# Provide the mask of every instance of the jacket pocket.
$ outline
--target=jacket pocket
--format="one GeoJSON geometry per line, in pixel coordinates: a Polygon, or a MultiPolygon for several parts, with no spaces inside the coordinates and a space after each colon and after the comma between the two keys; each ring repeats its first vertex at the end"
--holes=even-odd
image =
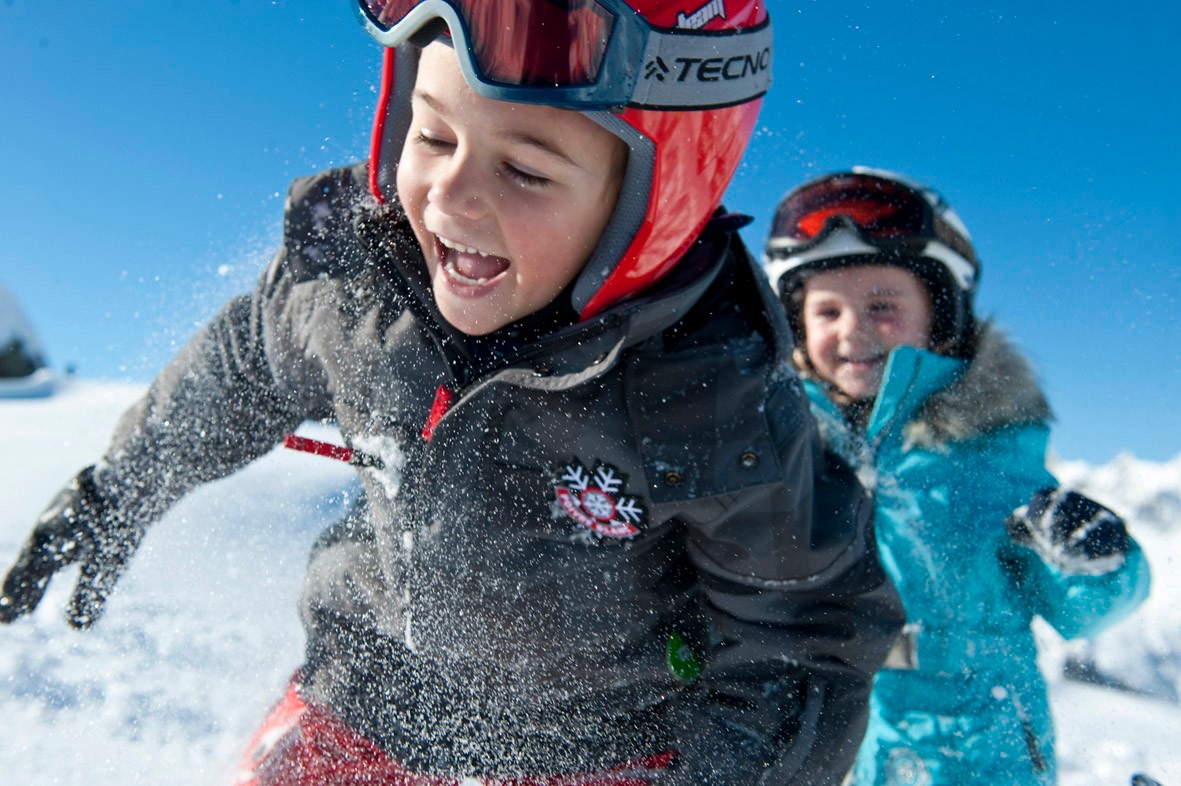
{"type": "Polygon", "coordinates": [[[765,354],[762,345],[724,357],[715,354],[689,353],[651,363],[651,357],[632,357],[629,362],[627,394],[650,495],[657,504],[732,493],[755,485],[782,482],[782,469],[765,414],[768,397],[764,366],[755,360],[765,354]]]}

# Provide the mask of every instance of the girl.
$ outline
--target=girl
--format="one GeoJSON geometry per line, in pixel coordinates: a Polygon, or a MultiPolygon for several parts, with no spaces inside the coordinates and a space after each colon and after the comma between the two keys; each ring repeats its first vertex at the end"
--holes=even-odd
{"type": "Polygon", "coordinates": [[[1050,410],[1024,358],[994,327],[976,322],[972,303],[980,269],[965,227],[939,194],[890,173],[860,169],[811,181],[786,195],[778,207],[766,252],[767,268],[776,284],[797,344],[792,356],[828,444],[852,462],[876,495],[875,527],[882,562],[900,592],[908,623],[875,683],[869,728],[852,778],[856,784],[1052,784],[1055,780],[1054,744],[1045,683],[1038,671],[1031,619],[1040,614],[1065,637],[1090,636],[1127,614],[1148,594],[1146,560],[1118,517],[1085,497],[1061,490],[1044,465],[1050,410]]]}

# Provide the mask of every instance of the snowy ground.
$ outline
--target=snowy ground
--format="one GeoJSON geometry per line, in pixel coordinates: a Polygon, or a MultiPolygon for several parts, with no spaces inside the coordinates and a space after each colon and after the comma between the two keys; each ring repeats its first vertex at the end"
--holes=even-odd
{"type": "MultiPolygon", "coordinates": [[[[306,455],[277,451],[230,479],[205,487],[185,500],[152,531],[96,629],[82,634],[68,629],[60,613],[70,581],[57,581],[33,618],[0,629],[0,782],[6,786],[168,784],[225,786],[248,737],[301,659],[302,636],[295,610],[306,554],[315,535],[342,510],[354,488],[349,467],[306,455]]],[[[1051,675],[1064,786],[1127,784],[1132,772],[1147,772],[1167,786],[1181,783],[1181,706],[1181,615],[1177,582],[1171,576],[1181,539],[1181,455],[1167,464],[1143,464],[1127,456],[1101,468],[1062,462],[1055,468],[1061,477],[1125,513],[1152,561],[1155,581],[1152,597],[1137,614],[1092,643],[1064,645],[1052,632],[1042,631],[1044,666],[1051,675]],[[1057,677],[1068,657],[1090,664],[1110,682],[1119,682],[1141,693],[1084,685],[1057,677]]],[[[141,392],[137,387],[71,381],[53,398],[0,401],[0,570],[6,570],[40,510],[72,473],[99,456],[118,414],[141,392]]]]}

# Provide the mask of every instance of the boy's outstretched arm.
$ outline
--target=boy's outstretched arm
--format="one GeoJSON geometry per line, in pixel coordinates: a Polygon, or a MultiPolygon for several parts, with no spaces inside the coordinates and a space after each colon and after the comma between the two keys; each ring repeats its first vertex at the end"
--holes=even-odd
{"type": "Polygon", "coordinates": [[[76,628],[88,628],[99,619],[107,598],[148,528],[178,499],[197,485],[229,474],[270,450],[283,435],[301,422],[309,411],[280,394],[268,369],[257,328],[259,321],[253,298],[243,297],[231,301],[174,359],[156,379],[145,396],[122,416],[103,461],[78,473],[48,505],[4,580],[0,597],[0,622],[9,623],[37,608],[53,575],[74,563],[81,566],[80,578],[66,610],[67,621],[76,628]]]}
{"type": "Polygon", "coordinates": [[[312,318],[320,307],[330,312],[337,306],[333,298],[301,284],[318,279],[332,265],[357,264],[356,241],[350,230],[353,205],[364,168],[356,167],[298,180],[292,185],[285,218],[284,243],[252,293],[232,299],[180,351],[153,382],[145,396],[122,415],[103,460],[75,477],[48,506],[1,586],[0,622],[11,622],[36,608],[54,574],[72,564],[81,564],[81,576],[66,614],[71,625],[84,629],[94,623],[146,530],[186,493],[201,484],[229,475],[270,450],[305,419],[329,417],[332,409],[325,374],[313,348],[312,318]]]}

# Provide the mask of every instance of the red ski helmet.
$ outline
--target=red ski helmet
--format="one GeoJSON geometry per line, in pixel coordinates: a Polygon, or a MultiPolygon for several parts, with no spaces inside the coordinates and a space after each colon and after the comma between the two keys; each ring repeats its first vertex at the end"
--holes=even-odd
{"type": "Polygon", "coordinates": [[[394,197],[397,165],[410,122],[410,100],[421,48],[441,35],[450,35],[469,86],[482,97],[576,109],[622,139],[630,151],[618,202],[601,239],[573,287],[572,304],[584,320],[644,291],[668,273],[688,249],[720,203],[750,139],[771,77],[771,25],[764,0],[357,0],[360,20],[373,37],[387,47],[371,148],[370,187],[379,202],[394,197]]]}

